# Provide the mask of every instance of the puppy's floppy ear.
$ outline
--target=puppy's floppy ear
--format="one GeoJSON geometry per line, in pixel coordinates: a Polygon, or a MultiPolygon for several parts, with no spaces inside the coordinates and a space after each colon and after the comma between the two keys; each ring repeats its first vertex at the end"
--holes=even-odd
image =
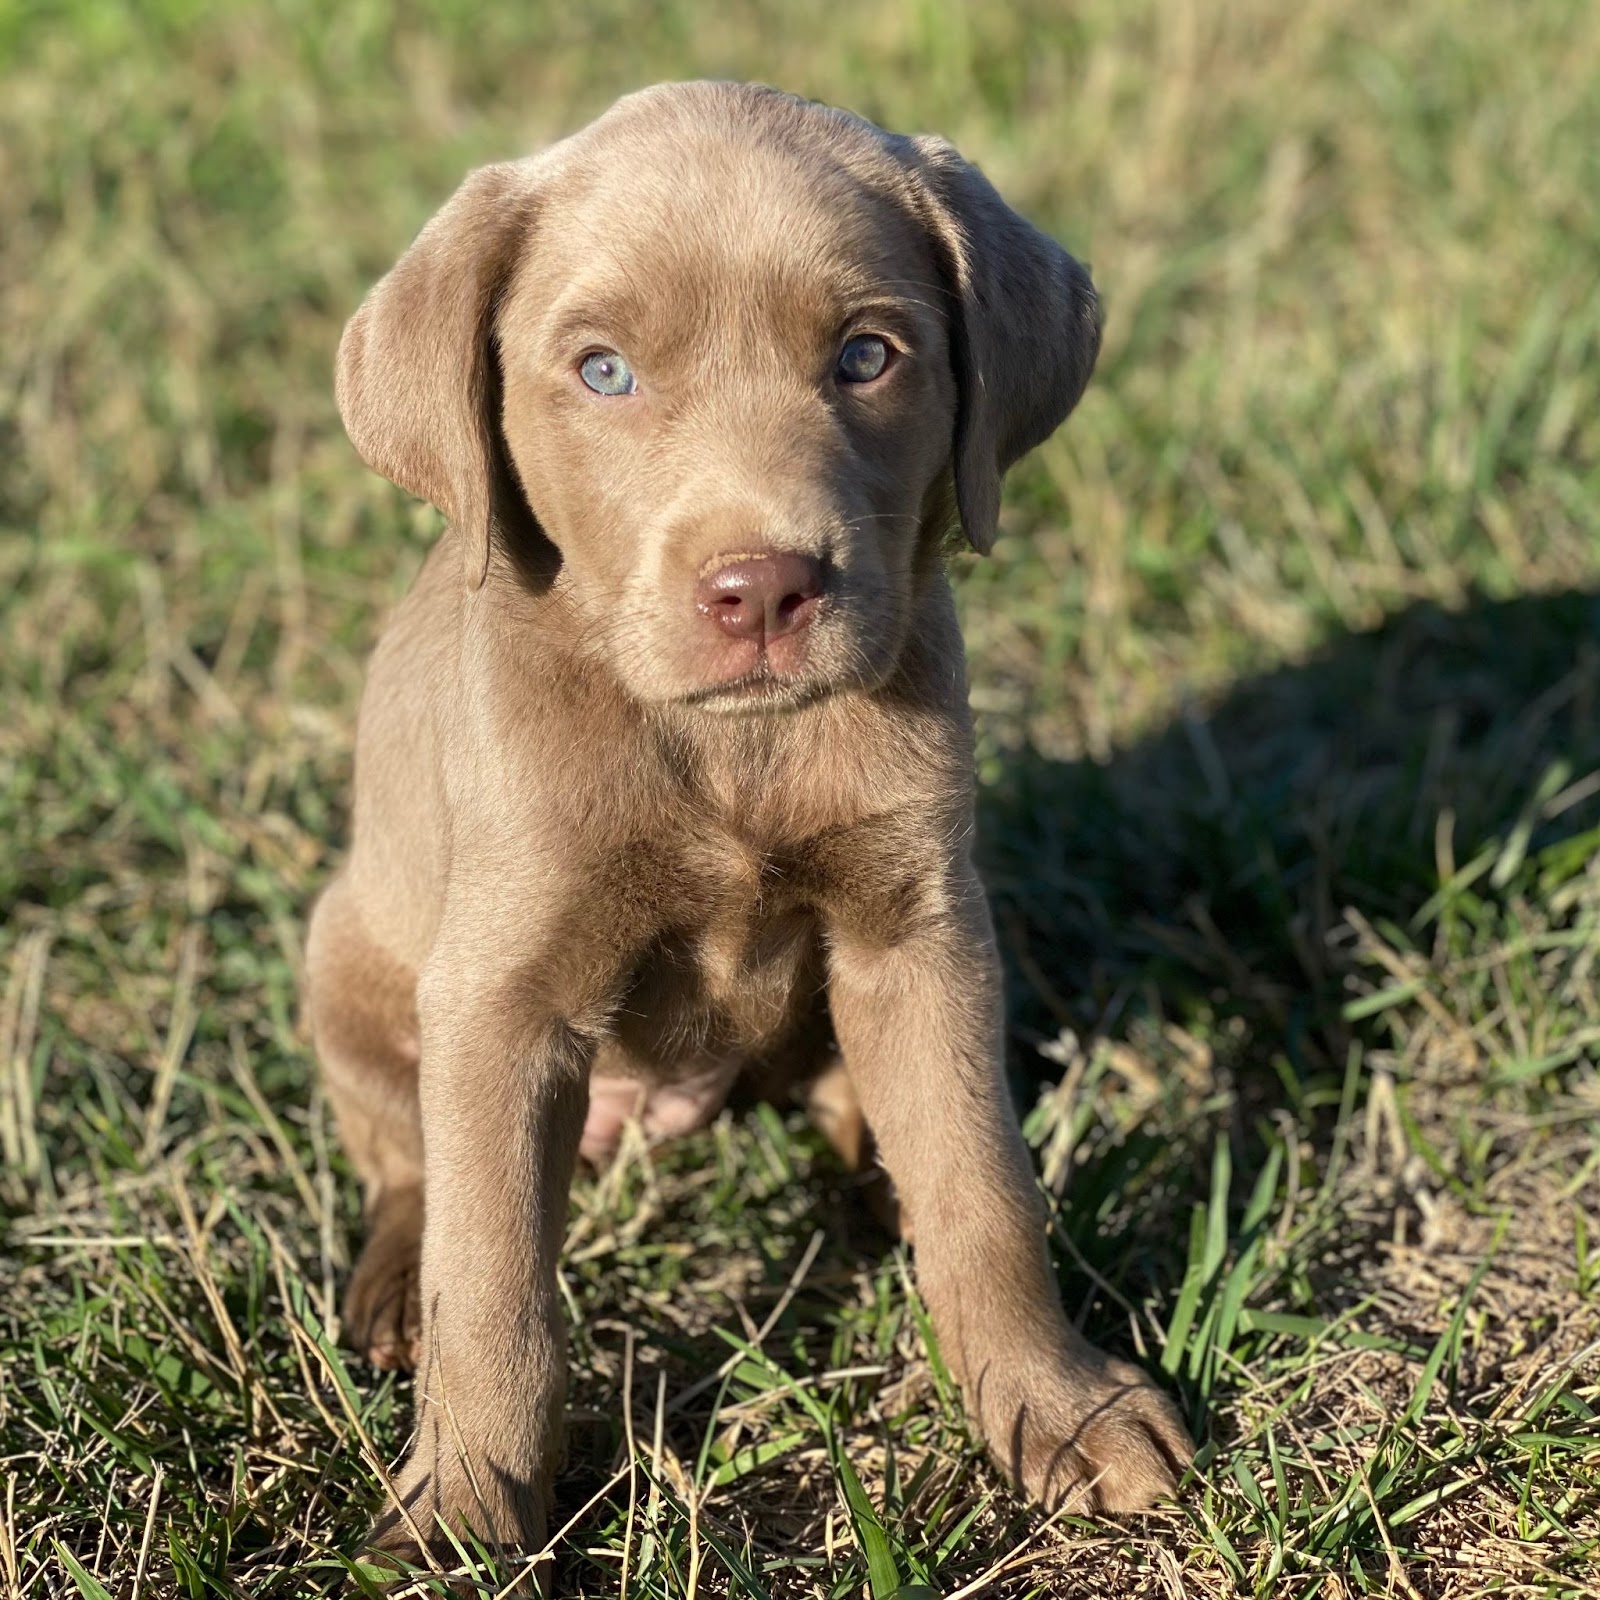
{"type": "Polygon", "coordinates": [[[498,303],[517,264],[536,207],[533,162],[525,161],[487,166],[472,172],[386,276],[371,290],[344,330],[337,359],[336,398],[346,431],[364,462],[399,486],[437,505],[457,531],[468,584],[475,589],[484,581],[495,527],[531,519],[501,438],[494,321],[498,303]]]}
{"type": "Polygon", "coordinates": [[[1089,274],[1072,256],[1010,209],[981,172],[940,138],[909,139],[926,224],[932,233],[953,300],[950,343],[958,393],[954,462],[959,513],[968,540],[981,553],[988,553],[996,534],[1002,475],[1011,464],[1050,435],[1074,407],[1090,379],[1099,346],[1099,307],[1089,274]]]}

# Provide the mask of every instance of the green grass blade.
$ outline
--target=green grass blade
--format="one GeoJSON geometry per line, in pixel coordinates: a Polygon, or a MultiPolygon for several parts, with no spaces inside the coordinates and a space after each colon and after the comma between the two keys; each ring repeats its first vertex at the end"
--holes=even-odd
{"type": "Polygon", "coordinates": [[[879,1515],[864,1490],[846,1452],[836,1447],[834,1454],[834,1468],[843,1492],[853,1532],[868,1564],[869,1584],[873,1600],[892,1600],[901,1589],[902,1581],[891,1544],[879,1515]]]}
{"type": "Polygon", "coordinates": [[[55,1548],[59,1558],[73,1580],[83,1600],[114,1600],[110,1592],[93,1577],[60,1541],[56,1539],[55,1548]]]}

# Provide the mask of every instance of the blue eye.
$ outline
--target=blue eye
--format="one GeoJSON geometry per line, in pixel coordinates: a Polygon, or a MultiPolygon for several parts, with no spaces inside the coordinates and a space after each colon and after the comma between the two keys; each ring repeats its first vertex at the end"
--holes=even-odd
{"type": "Polygon", "coordinates": [[[625,359],[618,352],[602,350],[591,353],[580,364],[579,373],[586,386],[596,393],[606,396],[621,396],[636,392],[637,384],[631,369],[625,359]]]}
{"type": "Polygon", "coordinates": [[[867,383],[880,376],[888,365],[890,352],[887,341],[875,335],[864,334],[854,336],[845,343],[837,361],[836,376],[843,381],[850,383],[867,383]]]}

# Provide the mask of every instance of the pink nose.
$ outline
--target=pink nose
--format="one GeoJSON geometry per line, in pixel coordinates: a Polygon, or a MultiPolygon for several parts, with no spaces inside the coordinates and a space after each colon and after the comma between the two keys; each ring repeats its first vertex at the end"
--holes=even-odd
{"type": "Polygon", "coordinates": [[[696,585],[696,607],[730,636],[764,641],[800,631],[811,622],[824,586],[821,564],[812,556],[776,552],[735,559],[705,574],[696,585]]]}

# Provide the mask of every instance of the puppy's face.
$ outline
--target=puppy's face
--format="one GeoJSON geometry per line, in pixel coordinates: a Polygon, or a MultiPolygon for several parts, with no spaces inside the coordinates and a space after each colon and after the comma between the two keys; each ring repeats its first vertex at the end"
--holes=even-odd
{"type": "Polygon", "coordinates": [[[1079,264],[1009,210],[981,176],[940,141],[895,138],[851,116],[750,86],[685,83],[630,96],[590,128],[539,157],[475,172],[353,317],[340,349],[339,397],[348,432],[369,464],[445,509],[461,537],[468,584],[512,580],[520,562],[491,563],[491,549],[558,556],[534,562],[575,615],[580,649],[604,663],[636,698],[733,712],[784,709],[839,689],[872,687],[889,676],[914,624],[916,596],[956,518],[979,550],[992,541],[1003,469],[1060,423],[1087,381],[1098,341],[1093,292],[1079,264]]]}
{"type": "Polygon", "coordinates": [[[807,152],[739,144],[720,129],[690,130],[554,181],[498,322],[504,438],[537,523],[562,554],[560,585],[582,618],[584,639],[638,697],[734,710],[789,705],[838,687],[875,685],[891,670],[908,628],[915,573],[955,517],[951,498],[938,492],[949,470],[957,407],[937,261],[926,234],[885,197],[842,168],[821,166],[807,152]]]}

